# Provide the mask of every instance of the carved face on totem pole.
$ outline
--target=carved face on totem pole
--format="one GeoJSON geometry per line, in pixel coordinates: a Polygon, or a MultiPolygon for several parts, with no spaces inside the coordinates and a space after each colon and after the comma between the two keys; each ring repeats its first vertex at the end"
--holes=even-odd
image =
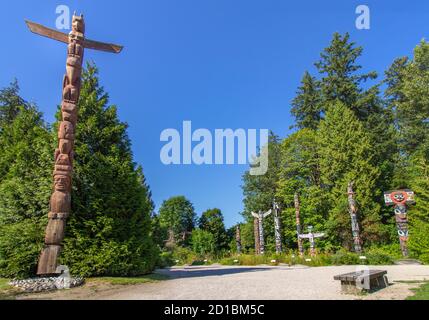
{"type": "Polygon", "coordinates": [[[406,189],[407,190],[402,190],[388,191],[384,193],[384,197],[386,205],[393,205],[391,206],[400,205],[408,205],[415,204],[414,196],[414,192],[410,190],[406,189]]]}
{"type": "Polygon", "coordinates": [[[72,32],[83,33],[81,34],[85,33],[85,25],[83,17],[83,15],[78,16],[74,15],[73,14],[72,21],[72,32]]]}
{"type": "Polygon", "coordinates": [[[72,170],[72,165],[70,157],[68,154],[58,154],[56,155],[55,168],[54,175],[60,175],[71,176],[72,170]]]}
{"type": "Polygon", "coordinates": [[[54,187],[55,191],[63,192],[67,192],[70,190],[71,184],[70,177],[65,175],[55,175],[54,180],[54,187]]]}
{"type": "Polygon", "coordinates": [[[56,159],[55,165],[67,166],[71,166],[71,162],[70,158],[68,154],[59,154],[56,159]]]}
{"type": "Polygon", "coordinates": [[[74,127],[72,123],[68,121],[62,121],[60,124],[58,135],[58,138],[61,139],[74,139],[74,127]]]}
{"type": "Polygon", "coordinates": [[[396,204],[394,211],[396,219],[397,222],[401,222],[402,220],[406,220],[407,218],[407,210],[405,205],[398,204],[397,206],[396,204]]]}
{"type": "Polygon", "coordinates": [[[73,123],[71,124],[76,124],[77,120],[77,109],[76,105],[71,103],[65,102],[63,102],[62,105],[62,112],[63,120],[66,121],[73,123]]]}

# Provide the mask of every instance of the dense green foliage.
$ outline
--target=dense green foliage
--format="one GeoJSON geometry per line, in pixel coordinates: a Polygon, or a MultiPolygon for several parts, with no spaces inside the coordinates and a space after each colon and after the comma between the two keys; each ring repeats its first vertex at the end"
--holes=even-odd
{"type": "Polygon", "coordinates": [[[195,229],[192,233],[191,238],[192,250],[200,257],[204,257],[207,255],[212,254],[215,252],[216,246],[215,238],[213,234],[208,231],[207,231],[200,229],[195,229]]]}
{"type": "Polygon", "coordinates": [[[228,247],[228,236],[225,229],[224,221],[222,213],[220,209],[214,208],[216,209],[210,209],[203,212],[199,220],[199,228],[210,233],[213,237],[216,251],[219,251],[228,247]]]}
{"type": "MultiPolygon", "coordinates": [[[[154,267],[158,254],[150,236],[152,231],[150,216],[154,209],[142,170],[133,163],[130,142],[126,133],[127,125],[119,121],[115,106],[108,106],[108,96],[99,85],[96,67],[89,65],[83,75],[75,151],[74,173],[72,197],[72,215],[68,221],[61,262],[69,266],[72,273],[85,276],[108,275],[136,275],[150,272],[154,267]]],[[[42,247],[52,183],[53,150],[56,143],[56,130],[49,131],[39,112],[19,97],[17,85],[13,85],[1,92],[0,105],[1,132],[0,139],[0,276],[23,277],[34,274],[38,256],[42,247]]]]}
{"type": "Polygon", "coordinates": [[[51,189],[52,158],[51,137],[47,127],[37,109],[20,98],[18,85],[15,83],[0,92],[0,276],[9,277],[24,277],[34,273],[37,263],[37,259],[43,244],[43,232],[47,222],[48,203],[51,189]]]}
{"type": "MultiPolygon", "coordinates": [[[[282,140],[271,138],[268,144],[270,161],[267,175],[260,177],[251,177],[247,171],[243,178],[244,209],[243,215],[247,223],[241,227],[250,235],[253,228],[253,219],[249,216],[249,211],[268,210],[272,201],[276,199],[281,205],[282,234],[285,247],[296,250],[297,245],[295,225],[294,193],[299,194],[302,229],[312,225],[316,231],[324,231],[328,236],[317,240],[318,248],[327,252],[334,252],[342,248],[347,251],[352,249],[351,223],[347,199],[347,184],[353,181],[358,210],[358,217],[365,253],[369,256],[378,248],[374,260],[391,261],[392,252],[386,250],[386,245],[398,242],[392,207],[385,206],[382,195],[383,191],[402,188],[409,188],[415,191],[417,204],[409,210],[410,232],[409,244],[411,255],[425,262],[429,261],[429,213],[427,204],[429,200],[428,162],[429,155],[429,45],[423,41],[415,49],[413,58],[397,58],[386,72],[384,80],[374,83],[378,75],[374,72],[360,72],[364,68],[357,62],[363,53],[363,49],[350,40],[350,36],[335,33],[329,46],[323,50],[315,65],[318,77],[305,72],[292,103],[291,111],[297,120],[294,126],[297,130],[282,140]],[[380,91],[383,84],[385,86],[384,95],[380,91]]],[[[266,246],[269,251],[273,252],[272,219],[266,219],[267,231],[266,246]]],[[[244,250],[251,252],[251,246],[246,243],[244,250]]],[[[340,253],[335,259],[343,259],[340,253]]],[[[308,241],[304,245],[308,250],[308,241]]]]}
{"type": "Polygon", "coordinates": [[[75,150],[75,164],[72,199],[72,214],[67,226],[67,231],[62,258],[63,263],[70,266],[73,273],[83,275],[135,275],[147,273],[153,269],[157,255],[152,239],[150,238],[151,226],[150,216],[153,209],[150,193],[141,168],[136,166],[132,159],[131,144],[126,132],[127,125],[118,120],[116,106],[108,106],[108,96],[99,85],[96,68],[88,64],[88,68],[84,73],[80,100],[75,150]]]}
{"type": "MultiPolygon", "coordinates": [[[[173,197],[163,202],[159,210],[160,227],[173,233],[174,235],[174,241],[178,244],[189,244],[189,236],[194,228],[196,223],[196,214],[192,203],[183,196],[176,196],[178,197],[173,197]]],[[[164,230],[163,234],[168,234],[164,230]]]]}

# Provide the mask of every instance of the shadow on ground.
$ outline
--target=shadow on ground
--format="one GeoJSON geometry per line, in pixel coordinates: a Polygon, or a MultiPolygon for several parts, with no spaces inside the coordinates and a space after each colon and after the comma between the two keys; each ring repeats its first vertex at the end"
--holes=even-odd
{"type": "Polygon", "coordinates": [[[231,268],[222,268],[216,269],[212,268],[208,269],[207,267],[190,267],[192,268],[174,269],[159,269],[156,273],[167,275],[171,278],[185,278],[196,277],[219,276],[237,274],[241,273],[260,272],[265,271],[272,270],[272,268],[268,268],[260,267],[259,268],[253,267],[231,268]]]}

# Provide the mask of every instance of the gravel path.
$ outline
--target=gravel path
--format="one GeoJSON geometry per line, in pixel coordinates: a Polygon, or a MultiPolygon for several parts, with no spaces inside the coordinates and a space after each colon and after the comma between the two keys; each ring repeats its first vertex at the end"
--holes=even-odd
{"type": "Polygon", "coordinates": [[[267,266],[247,267],[229,266],[190,267],[165,269],[156,271],[171,276],[171,280],[132,286],[95,295],[91,299],[189,299],[209,300],[236,299],[240,300],[255,299],[270,300],[274,299],[283,300],[315,299],[336,300],[363,299],[389,299],[402,300],[413,293],[408,289],[418,286],[415,284],[399,283],[395,281],[429,280],[429,266],[411,265],[403,265],[399,266],[374,266],[369,269],[380,269],[388,271],[387,277],[391,286],[371,294],[361,296],[347,295],[340,293],[340,282],[333,280],[334,275],[355,271],[356,266],[336,266],[311,268],[303,266],[296,266],[292,267],[284,266],[273,267],[267,266]]]}

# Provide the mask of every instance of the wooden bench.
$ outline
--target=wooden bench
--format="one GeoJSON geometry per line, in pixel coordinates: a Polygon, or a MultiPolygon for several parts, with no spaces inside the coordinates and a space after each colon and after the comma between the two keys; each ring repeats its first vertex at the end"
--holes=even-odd
{"type": "Polygon", "coordinates": [[[387,271],[383,270],[359,270],[359,271],[338,275],[334,276],[334,280],[341,280],[341,289],[343,293],[360,293],[363,291],[367,291],[369,292],[387,287],[388,286],[387,271]]]}

